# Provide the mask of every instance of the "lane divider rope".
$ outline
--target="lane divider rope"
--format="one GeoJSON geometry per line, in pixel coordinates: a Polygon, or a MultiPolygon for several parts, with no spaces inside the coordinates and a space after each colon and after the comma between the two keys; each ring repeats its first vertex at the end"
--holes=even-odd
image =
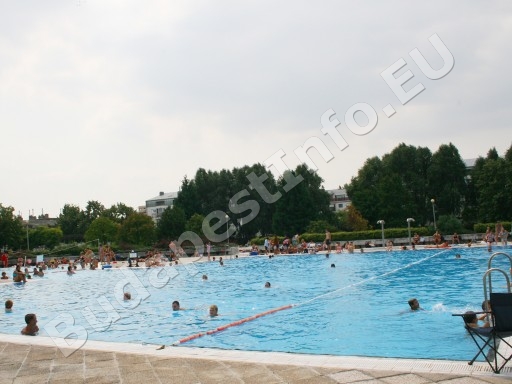
{"type": "Polygon", "coordinates": [[[223,325],[205,332],[200,332],[181,339],[173,343],[172,345],[176,346],[207,335],[211,335],[225,330],[232,327],[237,326],[264,316],[275,313],[282,310],[289,309],[293,307],[293,305],[286,305],[280,307],[268,310],[249,317],[244,318],[240,320],[235,321],[225,325],[223,325]]]}

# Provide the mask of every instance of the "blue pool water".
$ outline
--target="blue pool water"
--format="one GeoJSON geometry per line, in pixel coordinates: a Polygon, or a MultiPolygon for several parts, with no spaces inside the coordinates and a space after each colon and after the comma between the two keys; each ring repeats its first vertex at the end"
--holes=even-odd
{"type": "MultiPolygon", "coordinates": [[[[44,328],[58,319],[73,318],[76,326],[87,331],[87,339],[134,343],[171,344],[190,335],[211,330],[223,325],[288,304],[292,307],[216,333],[198,338],[182,345],[228,349],[294,352],[298,353],[467,360],[476,352],[460,318],[450,314],[479,309],[483,298],[482,276],[487,269],[489,254],[485,248],[462,248],[445,250],[406,251],[347,254],[283,256],[270,259],[263,256],[226,260],[223,268],[217,263],[198,263],[188,266],[142,269],[80,270],[71,277],[60,271],[51,271],[45,276],[22,286],[11,284],[0,285],[2,301],[11,298],[14,302],[14,313],[0,312],[3,333],[19,334],[24,322],[24,315],[30,312],[37,313],[42,337],[49,334],[44,328]],[[407,300],[417,296],[424,311],[409,312],[407,300]],[[220,317],[208,317],[209,304],[218,305],[220,317]],[[171,303],[177,299],[186,310],[171,312],[171,303]],[[123,289],[131,292],[133,300],[123,303],[122,296],[123,289]],[[263,287],[267,280],[273,285],[269,290],[263,287]],[[208,274],[208,282],[201,279],[202,274],[208,274]],[[455,259],[455,253],[461,253],[462,259],[455,259]]],[[[510,262],[504,257],[498,257],[492,265],[508,271],[510,262]]],[[[493,279],[494,291],[506,291],[504,279],[499,276],[493,279]]]]}

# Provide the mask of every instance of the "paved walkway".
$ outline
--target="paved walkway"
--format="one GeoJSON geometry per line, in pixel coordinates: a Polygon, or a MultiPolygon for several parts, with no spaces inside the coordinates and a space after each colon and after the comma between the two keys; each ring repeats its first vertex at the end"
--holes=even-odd
{"type": "Polygon", "coordinates": [[[394,384],[419,384],[428,383],[457,384],[512,383],[512,370],[507,367],[501,375],[494,375],[483,362],[470,366],[465,362],[445,361],[346,357],[218,350],[202,348],[170,347],[158,351],[155,345],[139,345],[88,341],[84,346],[67,357],[48,337],[32,337],[0,334],[0,384],[15,383],[70,383],[178,383],[182,384],[203,383],[243,384],[260,383],[268,384],[289,383],[319,384],[323,383],[394,384]]]}

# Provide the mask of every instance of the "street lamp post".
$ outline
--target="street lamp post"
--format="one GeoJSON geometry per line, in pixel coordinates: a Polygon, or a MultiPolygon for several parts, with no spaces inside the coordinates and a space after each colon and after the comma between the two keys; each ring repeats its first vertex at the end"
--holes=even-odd
{"type": "Polygon", "coordinates": [[[27,220],[26,233],[27,247],[27,251],[30,251],[29,238],[29,223],[27,220]]]}
{"type": "Polygon", "coordinates": [[[225,218],[226,218],[227,238],[227,246],[226,255],[228,254],[229,250],[229,217],[226,213],[225,218]]]}
{"type": "Polygon", "coordinates": [[[384,227],[385,221],[383,220],[378,220],[380,221],[376,221],[378,222],[376,223],[381,225],[382,239],[382,247],[386,246],[385,245],[384,240],[384,227]]]}
{"type": "Polygon", "coordinates": [[[435,199],[432,198],[431,201],[433,213],[434,227],[435,231],[437,231],[436,221],[435,210],[435,199]]]}
{"type": "Polygon", "coordinates": [[[411,222],[412,222],[416,221],[412,218],[407,218],[408,230],[409,242],[409,246],[411,246],[412,245],[411,240],[411,227],[410,229],[411,222]]]}

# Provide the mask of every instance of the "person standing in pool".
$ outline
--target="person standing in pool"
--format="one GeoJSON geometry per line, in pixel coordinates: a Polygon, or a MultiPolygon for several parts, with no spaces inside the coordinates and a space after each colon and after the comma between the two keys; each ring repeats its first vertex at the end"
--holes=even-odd
{"type": "Polygon", "coordinates": [[[210,261],[211,245],[211,244],[209,241],[207,244],[207,260],[210,261]]]}
{"type": "Polygon", "coordinates": [[[331,234],[328,229],[325,229],[325,242],[327,250],[327,255],[330,254],[331,248],[331,234]]]}
{"type": "Polygon", "coordinates": [[[21,334],[25,335],[34,336],[38,333],[39,329],[37,325],[37,318],[35,314],[26,314],[25,317],[26,326],[21,330],[21,334]]]}
{"type": "Polygon", "coordinates": [[[2,252],[1,259],[3,269],[4,268],[8,268],[8,254],[6,252],[2,252]]]}
{"type": "Polygon", "coordinates": [[[13,272],[13,281],[16,282],[22,282],[26,283],[26,277],[24,273],[21,269],[21,267],[18,263],[18,265],[16,265],[16,269],[13,272]]]}

